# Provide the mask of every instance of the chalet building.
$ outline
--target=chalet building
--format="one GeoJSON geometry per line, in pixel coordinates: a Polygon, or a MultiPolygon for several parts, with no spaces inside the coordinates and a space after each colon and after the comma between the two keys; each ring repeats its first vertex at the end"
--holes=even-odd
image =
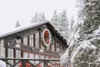
{"type": "MultiPolygon", "coordinates": [[[[9,32],[5,34],[0,35],[0,57],[7,58],[29,58],[42,59],[46,58],[47,59],[53,58],[51,59],[60,59],[60,56],[63,52],[68,47],[67,44],[66,38],[54,27],[52,23],[48,22],[44,22],[46,23],[35,24],[24,28],[20,27],[13,31],[9,32]]],[[[30,61],[35,64],[40,63],[37,61],[30,61]]],[[[13,63],[17,62],[13,60],[14,61],[8,61],[13,64],[13,63]]],[[[21,64],[20,64],[15,67],[21,67],[21,64]]],[[[42,63],[40,67],[43,67],[43,65],[42,63]]]]}

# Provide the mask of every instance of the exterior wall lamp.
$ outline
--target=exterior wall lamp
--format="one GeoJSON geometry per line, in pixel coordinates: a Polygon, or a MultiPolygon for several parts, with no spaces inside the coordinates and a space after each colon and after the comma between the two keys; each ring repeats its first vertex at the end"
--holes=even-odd
{"type": "Polygon", "coordinates": [[[21,47],[18,42],[15,46],[15,47],[20,48],[21,47]]]}
{"type": "Polygon", "coordinates": [[[19,43],[18,44],[18,40],[22,38],[21,36],[16,36],[16,39],[14,41],[15,47],[20,48],[21,47],[19,43]]]}
{"type": "Polygon", "coordinates": [[[20,36],[16,36],[12,43],[9,43],[9,42],[5,44],[5,47],[12,48],[20,48],[21,46],[18,42],[19,38],[20,39],[22,38],[20,36]]]}
{"type": "Polygon", "coordinates": [[[44,53],[44,50],[42,49],[39,50],[41,51],[39,52],[44,53]]]}
{"type": "Polygon", "coordinates": [[[41,46],[40,53],[44,53],[43,45],[41,43],[41,46]]]}

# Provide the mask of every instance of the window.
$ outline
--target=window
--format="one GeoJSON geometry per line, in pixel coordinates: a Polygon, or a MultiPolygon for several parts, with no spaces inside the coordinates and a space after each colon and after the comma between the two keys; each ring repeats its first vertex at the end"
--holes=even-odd
{"type": "Polygon", "coordinates": [[[59,52],[60,46],[59,47],[59,42],[57,40],[56,47],[56,51],[59,52]]]}
{"type": "Polygon", "coordinates": [[[20,50],[16,50],[16,58],[21,58],[21,51],[20,50]]]}
{"type": "Polygon", "coordinates": [[[55,51],[55,46],[54,48],[55,43],[53,42],[52,41],[51,47],[51,51],[55,51]]]}
{"type": "Polygon", "coordinates": [[[28,53],[26,52],[24,52],[24,58],[28,58],[28,53]]]}
{"type": "Polygon", "coordinates": [[[36,41],[36,48],[39,48],[39,33],[36,33],[36,37],[35,35],[36,41]]]}
{"type": "Polygon", "coordinates": [[[13,58],[13,49],[8,49],[8,57],[13,58]]]}
{"type": "Polygon", "coordinates": [[[52,39],[51,44],[51,51],[55,51],[55,40],[53,36],[52,38],[51,41],[52,39]]]}
{"type": "Polygon", "coordinates": [[[23,44],[26,45],[27,45],[27,37],[24,37],[23,40],[23,44]]]}
{"type": "MultiPolygon", "coordinates": [[[[13,58],[13,49],[8,49],[8,58],[13,58]]],[[[8,62],[13,64],[13,60],[9,60],[8,62]]]]}
{"type": "Polygon", "coordinates": [[[29,40],[30,43],[28,44],[31,46],[33,46],[33,35],[30,35],[29,40]]]}

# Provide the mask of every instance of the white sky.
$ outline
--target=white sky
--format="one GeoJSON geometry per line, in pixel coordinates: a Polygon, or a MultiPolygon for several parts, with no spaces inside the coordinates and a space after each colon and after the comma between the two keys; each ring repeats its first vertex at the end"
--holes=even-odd
{"type": "Polygon", "coordinates": [[[57,9],[58,13],[63,11],[63,9],[66,9],[68,17],[69,20],[73,14],[75,19],[76,19],[76,17],[77,11],[75,7],[76,1],[77,0],[0,0],[0,34],[3,33],[4,33],[9,30],[14,29],[17,19],[21,24],[21,26],[27,25],[27,24],[31,23],[31,20],[35,13],[38,12],[44,12],[46,16],[46,18],[49,20],[52,16],[55,9],[56,11],[57,9]]]}

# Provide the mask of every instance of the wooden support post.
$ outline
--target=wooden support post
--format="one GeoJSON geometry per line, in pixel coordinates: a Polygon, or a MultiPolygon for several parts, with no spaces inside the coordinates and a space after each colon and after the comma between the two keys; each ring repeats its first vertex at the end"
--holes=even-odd
{"type": "Polygon", "coordinates": [[[48,61],[44,61],[44,67],[48,67],[48,61]]]}
{"type": "Polygon", "coordinates": [[[22,60],[22,67],[26,67],[26,61],[24,60],[22,60]]]}

